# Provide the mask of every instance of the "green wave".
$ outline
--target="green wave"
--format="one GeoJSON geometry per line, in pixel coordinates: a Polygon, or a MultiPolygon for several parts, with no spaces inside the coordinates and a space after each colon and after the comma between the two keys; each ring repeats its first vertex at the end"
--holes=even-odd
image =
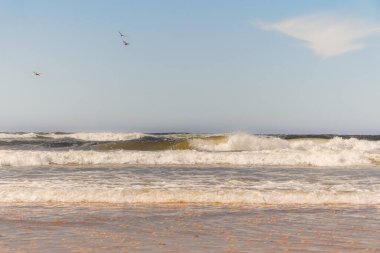
{"type": "Polygon", "coordinates": [[[193,140],[202,140],[210,142],[215,143],[215,144],[227,141],[228,137],[224,136],[213,136],[209,137],[196,138],[182,139],[178,139],[144,138],[137,140],[126,141],[122,141],[107,143],[98,144],[94,148],[98,150],[128,150],[151,151],[177,150],[189,150],[193,149],[191,142],[193,140]]]}

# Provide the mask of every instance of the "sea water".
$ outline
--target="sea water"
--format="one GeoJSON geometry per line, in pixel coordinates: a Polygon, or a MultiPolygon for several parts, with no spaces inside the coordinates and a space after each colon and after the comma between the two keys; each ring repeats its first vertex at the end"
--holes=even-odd
{"type": "Polygon", "coordinates": [[[156,134],[134,133],[0,133],[0,252],[128,252],[276,252],[280,251],[299,252],[380,252],[380,136],[336,136],[328,135],[310,136],[231,134],[156,134]]]}

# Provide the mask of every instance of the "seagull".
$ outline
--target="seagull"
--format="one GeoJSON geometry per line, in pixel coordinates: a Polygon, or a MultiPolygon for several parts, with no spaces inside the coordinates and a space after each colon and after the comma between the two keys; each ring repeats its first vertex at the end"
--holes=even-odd
{"type": "Polygon", "coordinates": [[[121,37],[125,37],[124,33],[123,35],[119,30],[118,32],[121,37]]]}
{"type": "Polygon", "coordinates": [[[41,73],[37,72],[33,72],[34,75],[37,76],[41,76],[41,73]]]}
{"type": "Polygon", "coordinates": [[[123,40],[124,46],[128,46],[129,44],[127,41],[123,40]]]}

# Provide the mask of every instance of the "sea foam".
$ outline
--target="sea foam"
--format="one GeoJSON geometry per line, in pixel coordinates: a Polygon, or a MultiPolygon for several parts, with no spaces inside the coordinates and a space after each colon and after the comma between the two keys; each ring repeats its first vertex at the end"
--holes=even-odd
{"type": "Polygon", "coordinates": [[[380,204],[380,192],[357,191],[353,192],[318,191],[314,192],[288,191],[269,191],[235,190],[231,189],[225,190],[181,190],[159,189],[146,189],[98,188],[94,187],[88,188],[58,188],[54,187],[50,188],[30,188],[32,187],[9,188],[0,186],[0,202],[6,203],[19,202],[63,202],[68,203],[85,202],[124,203],[198,203],[249,204],[380,204]]]}
{"type": "Polygon", "coordinates": [[[0,140],[4,139],[6,140],[13,139],[17,140],[18,139],[46,138],[59,139],[67,138],[86,141],[123,141],[137,139],[141,138],[145,136],[149,136],[150,135],[138,132],[124,133],[100,132],[96,132],[94,133],[0,133],[0,140]]]}
{"type": "Polygon", "coordinates": [[[79,140],[90,141],[123,141],[137,139],[138,139],[148,135],[139,132],[129,133],[114,133],[104,132],[101,132],[97,133],[78,133],[56,134],[47,134],[46,137],[57,139],[62,138],[70,138],[79,140]]]}
{"type": "Polygon", "coordinates": [[[362,165],[372,165],[371,161],[378,156],[352,150],[337,150],[321,149],[301,151],[301,150],[283,149],[281,150],[276,150],[233,152],[205,152],[190,150],[156,151],[105,151],[107,152],[74,150],[66,151],[48,151],[0,150],[0,166],[31,166],[50,165],[54,164],[59,165],[98,165],[105,164],[116,165],[123,164],[136,165],[140,164],[147,165],[218,165],[271,166],[277,165],[282,166],[339,166],[362,165]]]}

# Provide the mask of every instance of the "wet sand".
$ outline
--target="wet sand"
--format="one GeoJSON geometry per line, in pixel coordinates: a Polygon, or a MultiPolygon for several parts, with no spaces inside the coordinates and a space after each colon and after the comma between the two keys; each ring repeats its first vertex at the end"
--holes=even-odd
{"type": "Polygon", "coordinates": [[[380,207],[376,206],[253,206],[214,205],[193,205],[189,204],[153,205],[67,204],[63,205],[51,204],[0,204],[0,252],[380,252],[380,207]]]}

